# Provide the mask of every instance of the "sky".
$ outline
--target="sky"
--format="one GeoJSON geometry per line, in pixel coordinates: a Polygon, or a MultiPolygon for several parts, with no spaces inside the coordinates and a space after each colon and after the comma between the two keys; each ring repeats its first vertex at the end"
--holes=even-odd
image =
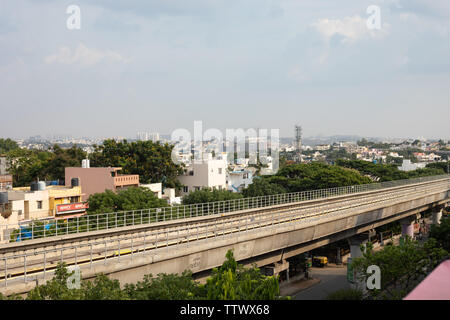
{"type": "Polygon", "coordinates": [[[124,136],[135,137],[137,132],[143,131],[170,134],[176,129],[185,128],[193,132],[194,121],[203,121],[203,129],[252,128],[279,129],[282,137],[294,136],[294,124],[302,125],[304,136],[348,134],[372,137],[418,137],[450,139],[450,1],[446,0],[276,0],[69,0],[1,0],[0,5],[0,137],[24,138],[30,136],[51,134],[96,137],[124,136]],[[69,29],[66,24],[73,21],[73,12],[66,9],[75,4],[80,10],[80,29],[69,29]],[[378,21],[368,6],[377,6],[380,12],[378,21]],[[368,28],[368,20],[373,23],[379,21],[379,28],[368,28]]]}

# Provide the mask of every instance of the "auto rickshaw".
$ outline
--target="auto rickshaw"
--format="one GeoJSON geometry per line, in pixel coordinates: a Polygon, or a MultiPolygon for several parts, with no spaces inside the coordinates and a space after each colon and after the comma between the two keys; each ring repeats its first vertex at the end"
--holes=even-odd
{"type": "Polygon", "coordinates": [[[327,266],[328,262],[328,261],[327,257],[323,256],[317,256],[313,257],[313,266],[322,267],[323,267],[327,266]]]}

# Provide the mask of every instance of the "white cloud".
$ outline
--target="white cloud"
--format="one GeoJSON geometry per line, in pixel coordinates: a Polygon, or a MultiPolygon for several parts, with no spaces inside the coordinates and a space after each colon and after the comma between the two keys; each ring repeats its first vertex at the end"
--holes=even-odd
{"type": "Polygon", "coordinates": [[[342,19],[320,19],[315,23],[312,24],[313,27],[329,41],[334,35],[339,35],[345,38],[341,41],[344,43],[353,42],[368,36],[369,37],[374,38],[378,36],[387,34],[389,26],[387,23],[383,23],[381,30],[370,30],[367,26],[367,20],[363,18],[358,15],[351,17],[346,17],[342,19]]]}
{"type": "Polygon", "coordinates": [[[57,53],[48,56],[44,58],[45,63],[49,64],[53,63],[68,64],[80,64],[86,66],[90,66],[94,65],[103,61],[110,62],[114,62],[127,63],[131,60],[123,57],[119,53],[109,50],[105,50],[91,49],[87,48],[84,44],[80,43],[76,49],[72,51],[69,47],[63,46],[58,49],[57,53]]]}

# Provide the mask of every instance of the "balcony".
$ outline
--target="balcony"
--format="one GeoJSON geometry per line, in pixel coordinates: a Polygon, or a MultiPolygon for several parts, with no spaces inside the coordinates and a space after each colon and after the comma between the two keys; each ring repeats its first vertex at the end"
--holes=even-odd
{"type": "Polygon", "coordinates": [[[128,186],[139,186],[139,175],[119,175],[115,177],[114,178],[114,186],[120,188],[128,186]]]}

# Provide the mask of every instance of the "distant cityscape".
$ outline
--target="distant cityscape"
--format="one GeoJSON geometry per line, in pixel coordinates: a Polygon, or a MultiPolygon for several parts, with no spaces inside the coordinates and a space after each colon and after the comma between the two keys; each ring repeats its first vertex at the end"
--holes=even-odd
{"type": "MultiPolygon", "coordinates": [[[[14,138],[20,147],[31,150],[48,150],[52,145],[57,144],[63,148],[69,148],[76,145],[87,152],[93,152],[93,145],[100,145],[105,139],[113,139],[119,141],[123,140],[132,141],[159,141],[162,143],[171,143],[170,134],[161,134],[157,132],[137,132],[136,137],[127,137],[119,136],[98,138],[86,137],[76,137],[69,135],[38,135],[20,139],[14,138]]],[[[411,138],[394,138],[372,137],[365,137],[354,135],[334,135],[332,136],[309,136],[302,138],[303,150],[309,150],[313,147],[319,146],[319,150],[324,148],[328,145],[332,145],[338,143],[346,145],[350,145],[362,139],[370,141],[390,144],[395,145],[400,148],[405,147],[418,139],[421,143],[421,148],[425,151],[429,151],[436,150],[435,145],[441,139],[428,139],[423,137],[411,138]]],[[[294,147],[295,141],[295,137],[280,137],[280,150],[290,151],[294,147]]]]}

